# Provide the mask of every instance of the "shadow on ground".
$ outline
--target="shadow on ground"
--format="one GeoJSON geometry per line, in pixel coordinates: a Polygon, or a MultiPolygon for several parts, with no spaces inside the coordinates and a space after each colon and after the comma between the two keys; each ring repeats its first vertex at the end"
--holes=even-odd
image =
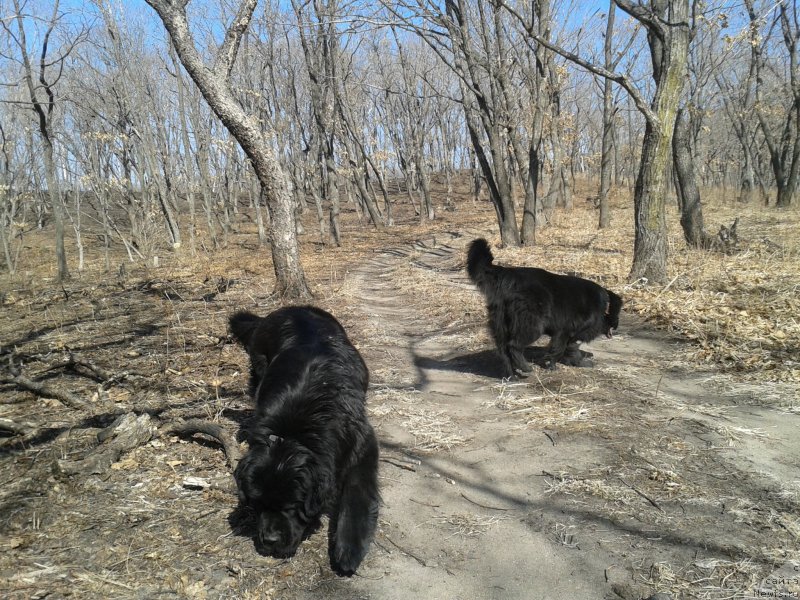
{"type": "MultiPolygon", "coordinates": [[[[502,364],[495,350],[485,350],[477,352],[460,355],[445,359],[438,359],[414,355],[414,366],[419,369],[443,370],[470,374],[492,378],[501,378],[505,376],[502,364]]],[[[546,348],[542,347],[529,347],[524,350],[525,358],[537,368],[546,368],[544,359],[546,348]]],[[[565,360],[564,364],[571,366],[592,367],[591,361],[587,360],[580,365],[569,363],[565,360]]]]}

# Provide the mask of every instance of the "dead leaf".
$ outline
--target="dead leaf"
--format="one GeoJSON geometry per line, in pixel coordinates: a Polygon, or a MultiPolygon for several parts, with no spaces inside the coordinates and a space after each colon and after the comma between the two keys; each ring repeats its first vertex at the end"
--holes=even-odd
{"type": "Polygon", "coordinates": [[[127,457],[122,460],[112,464],[111,467],[112,470],[132,470],[137,468],[140,466],[139,462],[130,457],[127,457]]]}

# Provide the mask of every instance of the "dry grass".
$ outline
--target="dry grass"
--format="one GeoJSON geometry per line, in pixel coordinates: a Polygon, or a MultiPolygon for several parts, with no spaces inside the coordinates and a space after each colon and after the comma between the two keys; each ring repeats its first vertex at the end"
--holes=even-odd
{"type": "Polygon", "coordinates": [[[604,426],[605,422],[616,412],[617,403],[604,403],[596,395],[599,389],[598,385],[584,382],[578,379],[569,383],[562,382],[558,390],[552,390],[534,373],[537,383],[502,381],[489,387],[497,397],[484,405],[493,406],[518,417],[522,422],[521,427],[542,429],[555,427],[565,431],[575,432],[604,426]]]}
{"type": "Polygon", "coordinates": [[[504,517],[492,516],[484,516],[468,513],[455,513],[441,519],[437,522],[451,531],[450,537],[457,536],[464,538],[469,538],[478,537],[484,534],[493,526],[504,520],[504,517]]]}
{"type": "Polygon", "coordinates": [[[464,444],[467,440],[451,417],[444,411],[431,409],[424,406],[423,397],[419,391],[412,389],[379,388],[371,392],[371,398],[368,410],[372,417],[380,418],[390,416],[398,422],[414,439],[414,450],[428,452],[448,450],[464,444]]]}

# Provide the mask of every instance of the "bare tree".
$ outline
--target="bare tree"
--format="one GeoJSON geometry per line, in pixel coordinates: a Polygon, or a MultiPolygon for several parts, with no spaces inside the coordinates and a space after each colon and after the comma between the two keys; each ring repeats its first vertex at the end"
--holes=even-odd
{"type": "MultiPolygon", "coordinates": [[[[609,226],[611,222],[611,215],[608,202],[608,195],[611,185],[613,152],[617,146],[615,142],[615,129],[614,125],[616,110],[613,99],[612,80],[608,78],[603,78],[603,87],[602,138],[600,180],[598,197],[599,215],[599,228],[604,228],[609,226]]],[[[614,0],[609,0],[609,4],[604,41],[604,68],[611,72],[616,70],[620,62],[632,45],[636,37],[635,34],[630,36],[629,41],[615,56],[613,49],[613,37],[615,22],[615,5],[614,0]]]]}
{"type": "Polygon", "coordinates": [[[0,23],[13,42],[20,54],[23,71],[22,75],[27,89],[31,108],[34,112],[42,145],[42,157],[47,188],[53,212],[55,231],[55,246],[58,282],[69,279],[70,275],[67,263],[64,241],[64,207],[55,156],[54,112],[57,104],[57,97],[55,89],[62,77],[66,59],[79,43],[85,38],[86,32],[82,31],[63,47],[56,58],[49,57],[51,37],[63,15],[59,13],[59,0],[55,0],[51,14],[45,22],[46,30],[42,38],[39,56],[38,69],[36,73],[29,54],[26,30],[29,26],[26,22],[25,7],[17,0],[13,0],[17,33],[13,32],[4,18],[0,23]]]}
{"type": "MultiPolygon", "coordinates": [[[[672,140],[678,103],[683,89],[690,38],[691,21],[690,0],[652,0],[647,3],[635,3],[628,0],[614,0],[616,5],[642,24],[646,30],[650,50],[655,91],[651,101],[647,102],[638,89],[632,84],[627,76],[600,67],[552,43],[538,34],[530,25],[526,25],[527,33],[539,43],[594,73],[610,79],[623,87],[628,93],[645,119],[646,126],[639,170],[634,191],[635,230],[634,255],[630,278],[657,283],[666,281],[667,250],[666,237],[665,200],[669,178],[672,140]]],[[[507,9],[524,24],[524,19],[512,8],[506,5],[507,9]]]]}
{"type": "Polygon", "coordinates": [[[23,203],[16,185],[20,168],[15,162],[15,152],[16,140],[9,139],[4,127],[0,122],[0,241],[7,271],[12,274],[16,272],[18,253],[21,247],[21,242],[15,245],[14,241],[17,236],[17,221],[22,211],[23,203]]]}
{"type": "Polygon", "coordinates": [[[781,207],[789,206],[797,189],[800,172],[800,55],[798,55],[800,38],[800,19],[796,2],[777,2],[777,14],[765,37],[769,38],[773,28],[779,23],[787,56],[788,84],[790,101],[782,120],[782,132],[778,135],[774,130],[775,125],[771,121],[767,113],[774,113],[773,103],[764,99],[764,72],[766,68],[764,47],[765,41],[760,36],[760,19],[754,7],[754,0],[745,0],[750,23],[750,33],[751,59],[755,76],[756,114],[770,154],[770,160],[777,189],[776,206],[781,207]]]}
{"type": "Polygon", "coordinates": [[[241,146],[250,160],[264,192],[272,221],[271,242],[273,263],[277,280],[276,293],[291,298],[308,298],[310,294],[299,256],[294,207],[287,180],[271,142],[274,132],[265,124],[260,124],[243,110],[230,89],[230,76],[242,38],[249,26],[258,0],[243,0],[216,53],[215,61],[211,67],[204,63],[192,35],[186,12],[187,0],[145,0],[157,12],[169,34],[178,56],[213,111],[241,146]]]}

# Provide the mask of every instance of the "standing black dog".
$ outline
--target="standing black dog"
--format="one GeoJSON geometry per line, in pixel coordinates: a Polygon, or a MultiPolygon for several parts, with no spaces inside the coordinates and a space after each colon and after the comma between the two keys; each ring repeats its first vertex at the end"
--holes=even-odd
{"type": "Polygon", "coordinates": [[[263,318],[248,312],[239,312],[230,317],[230,328],[235,338],[246,348],[251,360],[250,391],[256,401],[256,419],[248,434],[250,449],[234,471],[241,503],[253,509],[257,516],[256,547],[261,553],[277,557],[293,556],[300,543],[319,528],[321,515],[329,515],[328,548],[331,567],[340,576],[352,576],[367,552],[375,532],[379,508],[378,471],[378,442],[364,410],[369,370],[337,320],[327,312],[311,306],[282,307],[263,318]]]}
{"type": "Polygon", "coordinates": [[[522,351],[544,334],[552,338],[544,356],[546,366],[553,367],[558,361],[576,365],[592,354],[578,349],[579,342],[588,342],[603,334],[609,337],[618,326],[622,300],[618,295],[591,281],[577,277],[554,274],[540,268],[504,267],[493,264],[494,258],[486,239],[476,239],[469,245],[467,260],[467,273],[486,298],[489,317],[489,326],[502,361],[506,376],[523,375],[530,372],[531,368],[522,351]]]}

